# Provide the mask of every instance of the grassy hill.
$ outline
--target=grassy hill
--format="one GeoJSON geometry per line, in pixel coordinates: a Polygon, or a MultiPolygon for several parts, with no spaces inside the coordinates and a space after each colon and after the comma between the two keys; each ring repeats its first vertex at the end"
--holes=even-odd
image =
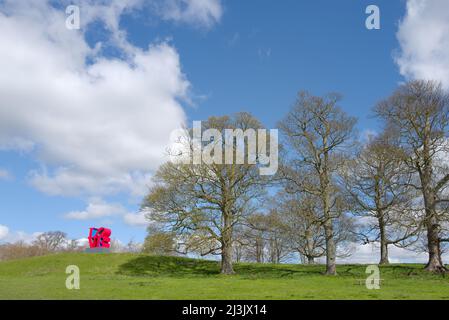
{"type": "Polygon", "coordinates": [[[217,262],[173,257],[162,257],[134,254],[80,254],[72,253],[30,258],[12,261],[0,262],[0,299],[449,299],[449,277],[429,274],[422,270],[422,265],[394,265],[381,268],[381,278],[386,280],[380,290],[369,290],[363,285],[356,284],[354,280],[366,278],[365,266],[357,265],[338,265],[339,276],[335,277],[321,275],[324,270],[323,266],[252,264],[237,264],[235,267],[237,274],[232,276],[219,275],[219,266],[217,262]],[[80,290],[68,290],[65,286],[66,275],[65,270],[68,265],[77,265],[80,269],[80,290]]]}

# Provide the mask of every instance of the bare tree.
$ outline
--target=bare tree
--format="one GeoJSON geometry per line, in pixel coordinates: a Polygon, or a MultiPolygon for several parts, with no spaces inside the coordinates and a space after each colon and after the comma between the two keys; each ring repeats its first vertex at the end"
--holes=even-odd
{"type": "Polygon", "coordinates": [[[239,241],[246,254],[250,261],[255,261],[260,263],[267,262],[274,263],[276,264],[285,261],[291,253],[290,240],[287,233],[287,227],[282,217],[276,208],[272,208],[266,213],[259,213],[251,215],[240,228],[239,241]]]}
{"type": "Polygon", "coordinates": [[[60,249],[61,249],[62,245],[66,243],[66,233],[59,231],[48,231],[50,232],[46,232],[39,235],[34,242],[34,244],[40,248],[49,252],[54,252],[60,249]]]}
{"type": "Polygon", "coordinates": [[[127,244],[124,251],[132,253],[137,253],[141,252],[143,248],[143,244],[136,242],[132,239],[130,239],[130,240],[127,244]]]}
{"type": "Polygon", "coordinates": [[[336,258],[337,250],[334,232],[334,220],[341,214],[341,210],[336,210],[337,201],[334,176],[341,162],[340,157],[343,150],[349,147],[348,143],[353,137],[356,119],[349,116],[337,106],[340,99],[339,94],[329,94],[323,97],[313,96],[306,92],[300,92],[296,103],[283,121],[278,125],[286,137],[286,144],[294,154],[293,158],[288,166],[284,166],[281,173],[289,185],[289,189],[298,192],[305,192],[317,197],[320,201],[320,219],[324,229],[326,246],[326,274],[336,275],[336,258]]]}
{"type": "Polygon", "coordinates": [[[362,239],[363,243],[380,242],[380,264],[388,264],[388,245],[404,246],[406,240],[414,237],[415,241],[419,230],[419,226],[414,219],[413,210],[413,195],[407,184],[410,179],[410,175],[402,163],[403,156],[394,134],[389,130],[377,137],[369,137],[369,141],[353,158],[348,160],[345,166],[341,166],[340,173],[342,184],[348,195],[348,202],[353,205],[353,210],[357,215],[365,218],[359,234],[362,239]]]}
{"type": "MultiPolygon", "coordinates": [[[[221,254],[221,273],[226,274],[234,273],[232,262],[233,231],[235,226],[254,210],[254,204],[264,192],[265,177],[259,175],[258,165],[245,160],[243,164],[233,161],[233,164],[220,164],[215,161],[211,162],[191,163],[186,164],[181,161],[172,161],[161,166],[154,177],[154,184],[144,201],[143,206],[151,209],[149,216],[151,220],[167,224],[172,231],[188,240],[183,244],[186,250],[193,249],[201,251],[201,255],[214,254],[221,254]]],[[[223,150],[228,150],[231,146],[232,155],[236,155],[242,148],[235,143],[227,144],[225,135],[228,130],[237,130],[244,136],[251,130],[261,129],[261,124],[248,113],[240,113],[233,117],[211,117],[201,125],[204,130],[212,129],[214,134],[208,142],[208,147],[212,144],[213,148],[209,149],[211,156],[223,158],[223,150]]],[[[194,150],[196,141],[186,138],[188,150],[194,150]]],[[[252,152],[247,144],[244,153],[248,160],[252,152]]]]}
{"type": "Polygon", "coordinates": [[[437,161],[442,154],[448,154],[447,140],[449,135],[449,96],[443,91],[441,84],[431,81],[412,81],[401,86],[387,99],[379,103],[375,109],[377,115],[386,121],[388,125],[395,128],[400,134],[402,151],[405,153],[404,162],[418,177],[416,181],[408,184],[422,193],[423,203],[425,213],[424,218],[424,223],[427,233],[427,245],[429,257],[426,269],[430,271],[440,271],[445,269],[441,257],[441,221],[444,220],[445,211],[438,208],[441,204],[449,200],[443,196],[443,190],[449,184],[449,169],[447,161],[437,161]]]}
{"type": "Polygon", "coordinates": [[[247,243],[246,239],[244,237],[244,233],[242,229],[237,227],[234,229],[233,238],[234,238],[233,243],[233,261],[237,262],[237,263],[242,261],[245,257],[246,248],[248,244],[247,243]]]}
{"type": "Polygon", "coordinates": [[[246,261],[253,261],[259,263],[263,263],[267,260],[266,247],[267,246],[266,241],[266,222],[265,215],[261,213],[255,213],[250,216],[237,228],[238,232],[237,236],[235,241],[238,241],[244,251],[243,255],[246,261]]]}
{"type": "Polygon", "coordinates": [[[319,258],[325,255],[325,237],[318,213],[319,208],[317,202],[317,198],[307,194],[301,195],[297,193],[291,194],[284,192],[280,192],[276,198],[276,205],[284,225],[285,234],[289,240],[290,248],[298,253],[302,263],[311,264],[315,263],[315,259],[319,258]]]}
{"type": "MultiPolygon", "coordinates": [[[[235,226],[233,233],[233,260],[236,262],[247,261],[251,261],[262,262],[264,261],[257,260],[257,255],[254,250],[256,241],[255,240],[255,235],[254,230],[249,228],[246,224],[240,224],[235,226]]],[[[254,217],[254,214],[248,218],[250,219],[254,217]]]]}
{"type": "Polygon", "coordinates": [[[291,252],[290,240],[287,233],[287,226],[277,208],[272,208],[268,214],[264,216],[265,218],[265,223],[266,227],[265,231],[266,235],[266,242],[268,246],[268,255],[270,263],[279,263],[283,261],[290,256],[291,252]]]}
{"type": "Polygon", "coordinates": [[[70,252],[78,252],[82,250],[83,248],[83,247],[79,245],[78,241],[76,239],[72,239],[67,241],[65,250],[69,251],[70,252]]]}
{"type": "Polygon", "coordinates": [[[110,251],[116,253],[126,252],[126,247],[117,239],[112,238],[110,242],[110,251]]]}

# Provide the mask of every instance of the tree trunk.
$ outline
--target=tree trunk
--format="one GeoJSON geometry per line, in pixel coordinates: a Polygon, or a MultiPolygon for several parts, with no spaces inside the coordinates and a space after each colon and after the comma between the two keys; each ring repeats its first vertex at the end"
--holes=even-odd
{"type": "Polygon", "coordinates": [[[320,180],[325,182],[320,183],[324,186],[323,202],[323,206],[325,219],[324,225],[326,248],[326,275],[336,275],[336,246],[333,231],[333,222],[331,214],[330,201],[329,180],[326,171],[320,180]]]}
{"type": "Polygon", "coordinates": [[[434,216],[429,218],[427,222],[427,242],[429,258],[428,262],[425,268],[426,270],[434,272],[440,272],[446,269],[442,263],[440,255],[439,231],[439,225],[434,216]]]}
{"type": "Polygon", "coordinates": [[[240,244],[236,246],[234,246],[234,250],[235,262],[239,263],[241,260],[242,254],[241,250],[242,251],[240,244]]]}
{"type": "Polygon", "coordinates": [[[262,263],[264,262],[263,247],[263,240],[258,236],[255,241],[255,246],[256,262],[258,263],[262,263]]]}
{"type": "Polygon", "coordinates": [[[305,258],[307,258],[307,264],[313,264],[315,263],[313,253],[314,252],[313,241],[310,229],[308,228],[305,233],[306,243],[306,253],[305,258]]]}
{"type": "Polygon", "coordinates": [[[224,274],[233,274],[235,273],[233,269],[232,258],[232,246],[226,245],[223,243],[222,253],[221,258],[222,256],[221,265],[221,273],[224,274]]]}
{"type": "Polygon", "coordinates": [[[388,245],[385,241],[384,243],[381,239],[381,258],[379,264],[382,265],[387,265],[389,264],[388,251],[388,245]]]}
{"type": "Polygon", "coordinates": [[[325,223],[324,227],[326,239],[326,275],[336,275],[336,247],[333,232],[332,220],[330,219],[325,223]]]}
{"type": "Polygon", "coordinates": [[[444,271],[447,271],[447,269],[444,264],[442,258],[441,242],[439,239],[438,243],[439,253],[439,258],[441,266],[444,268],[444,271]]]}
{"type": "Polygon", "coordinates": [[[221,267],[221,274],[234,274],[233,266],[232,261],[232,226],[230,220],[231,217],[230,214],[225,213],[223,217],[223,221],[224,223],[222,233],[222,238],[221,267]]]}
{"type": "Polygon", "coordinates": [[[387,265],[389,264],[388,251],[388,240],[386,236],[385,225],[382,214],[380,214],[378,220],[379,220],[380,240],[380,246],[381,256],[379,264],[382,265],[387,265]]]}
{"type": "Polygon", "coordinates": [[[423,144],[423,157],[424,163],[423,168],[419,171],[423,194],[425,210],[425,219],[427,231],[427,243],[429,259],[425,269],[432,272],[440,272],[445,270],[444,266],[441,262],[439,237],[440,227],[436,212],[436,197],[435,190],[432,186],[432,177],[433,173],[432,160],[430,149],[430,144],[429,140],[430,134],[429,123],[426,123],[426,138],[423,144]]]}
{"type": "Polygon", "coordinates": [[[432,174],[429,164],[426,169],[420,174],[421,182],[423,190],[423,194],[425,209],[425,222],[427,234],[427,245],[429,257],[428,262],[425,269],[432,272],[440,272],[445,270],[444,266],[441,261],[440,252],[439,234],[440,230],[440,225],[436,215],[435,204],[436,197],[430,183],[432,174]]]}

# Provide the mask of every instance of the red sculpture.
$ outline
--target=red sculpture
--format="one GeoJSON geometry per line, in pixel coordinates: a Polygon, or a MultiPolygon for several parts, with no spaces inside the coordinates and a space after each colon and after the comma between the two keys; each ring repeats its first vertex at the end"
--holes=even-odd
{"type": "Polygon", "coordinates": [[[110,248],[110,240],[111,230],[106,228],[100,227],[102,228],[90,228],[89,235],[88,239],[90,248],[110,248]]]}

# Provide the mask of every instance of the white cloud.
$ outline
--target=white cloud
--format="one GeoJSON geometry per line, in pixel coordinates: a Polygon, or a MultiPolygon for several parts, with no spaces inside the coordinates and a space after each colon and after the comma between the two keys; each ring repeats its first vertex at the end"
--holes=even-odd
{"type": "Polygon", "coordinates": [[[2,240],[6,238],[8,236],[9,232],[9,228],[7,226],[1,225],[0,226],[0,240],[2,240]]]}
{"type": "MultiPolygon", "coordinates": [[[[351,256],[347,258],[342,259],[338,259],[338,263],[348,263],[371,264],[375,264],[379,263],[380,257],[380,249],[378,244],[374,243],[370,244],[363,245],[359,244],[354,244],[355,249],[351,256]]],[[[426,263],[428,259],[428,255],[425,253],[419,253],[409,250],[396,247],[391,244],[388,248],[389,252],[389,259],[390,263],[426,263]]],[[[449,257],[447,255],[442,258],[447,260],[449,257]]]]}
{"type": "Polygon", "coordinates": [[[4,241],[5,242],[12,243],[20,241],[22,241],[28,244],[31,244],[37,237],[43,233],[44,232],[39,232],[29,233],[22,231],[10,232],[8,229],[8,232],[4,238],[2,239],[0,236],[0,240],[4,241]]]}
{"type": "Polygon", "coordinates": [[[138,213],[129,213],[125,214],[123,218],[125,223],[131,226],[142,227],[148,226],[149,223],[145,216],[145,212],[140,212],[138,213]]]}
{"type": "Polygon", "coordinates": [[[449,87],[449,1],[445,0],[407,0],[407,11],[404,19],[400,22],[397,37],[399,41],[401,49],[396,61],[400,68],[400,73],[407,78],[418,79],[431,79],[441,81],[447,90],[449,87]]]}
{"type": "Polygon", "coordinates": [[[119,215],[125,215],[127,212],[123,206],[119,204],[110,204],[99,198],[92,198],[88,204],[85,210],[81,211],[73,211],[65,214],[65,218],[69,219],[78,220],[84,220],[101,218],[119,215]]]}
{"type": "Polygon", "coordinates": [[[144,227],[148,225],[148,222],[145,217],[145,212],[143,211],[136,213],[129,212],[125,207],[118,203],[109,203],[104,200],[100,198],[95,197],[90,199],[85,209],[81,211],[74,211],[64,214],[64,218],[72,220],[87,220],[111,217],[121,217],[124,223],[130,226],[137,227],[144,227]]]}
{"type": "Polygon", "coordinates": [[[195,24],[199,26],[208,28],[220,21],[223,13],[223,8],[220,0],[165,0],[156,2],[156,8],[163,19],[184,23],[195,24]]]}
{"type": "MultiPolygon", "coordinates": [[[[65,13],[48,5],[46,1],[8,1],[0,5],[0,92],[2,99],[0,107],[0,149],[33,150],[32,155],[42,163],[42,168],[30,173],[30,183],[41,191],[51,194],[75,195],[80,194],[99,195],[122,191],[134,194],[143,194],[149,176],[163,160],[163,156],[170,132],[184,123],[186,117],[178,100],[187,97],[189,83],[182,74],[178,53],[169,43],[156,43],[144,50],[134,47],[121,38],[126,45],[126,58],[123,60],[101,57],[96,50],[89,47],[82,33],[65,28],[65,13]],[[88,57],[93,63],[85,64],[88,57]]],[[[124,8],[115,9],[109,19],[113,30],[116,17],[124,8]]]]}
{"type": "Polygon", "coordinates": [[[75,239],[76,245],[82,247],[90,245],[89,244],[89,242],[88,238],[82,238],[78,239],[75,239]]]}
{"type": "Polygon", "coordinates": [[[107,26],[111,30],[117,34],[115,40],[123,41],[125,34],[119,27],[120,17],[123,13],[130,12],[134,10],[143,10],[148,9],[145,13],[153,14],[165,20],[195,25],[201,27],[209,28],[220,21],[223,14],[223,8],[221,0],[79,0],[74,2],[73,0],[64,0],[66,5],[74,4],[75,3],[79,5],[83,19],[81,20],[84,26],[97,19],[102,20],[107,26]]]}
{"type": "Polygon", "coordinates": [[[50,175],[47,170],[37,171],[35,170],[30,172],[30,180],[31,184],[41,191],[48,194],[55,195],[76,195],[82,192],[89,194],[112,194],[124,190],[134,196],[141,196],[147,189],[151,175],[143,172],[118,172],[110,176],[87,172],[84,172],[74,169],[59,167],[50,175]]]}

